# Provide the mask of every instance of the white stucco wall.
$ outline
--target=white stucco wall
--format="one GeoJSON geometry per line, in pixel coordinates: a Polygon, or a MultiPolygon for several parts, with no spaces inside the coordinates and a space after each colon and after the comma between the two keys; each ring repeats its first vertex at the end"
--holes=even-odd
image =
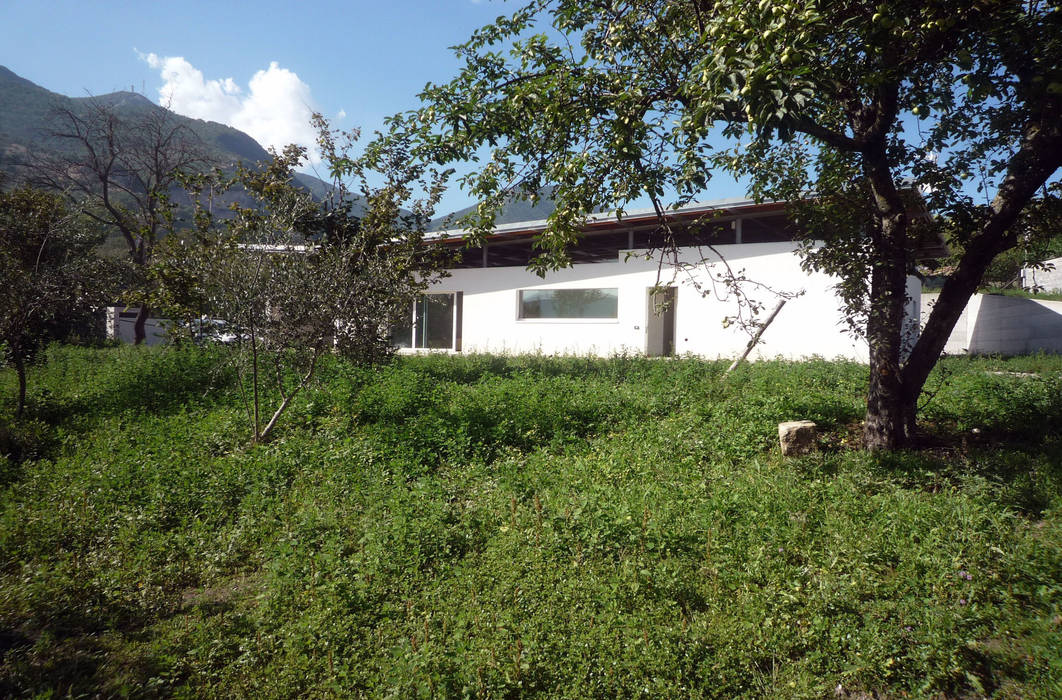
{"type": "MultiPolygon", "coordinates": [[[[625,259],[622,252],[617,262],[583,264],[548,274],[544,280],[522,267],[458,269],[430,291],[463,291],[462,349],[466,352],[581,354],[645,353],[647,346],[648,290],[658,282],[657,262],[637,258],[625,259]],[[617,320],[519,320],[518,315],[518,290],[554,288],[613,288],[619,289],[617,320]]],[[[805,294],[786,303],[750,357],[754,358],[773,357],[800,358],[814,355],[867,360],[867,343],[843,332],[841,305],[832,288],[836,280],[824,275],[803,273],[791,242],[719,246],[719,250],[736,273],[789,294],[803,290],[805,294]]],[[[723,320],[736,312],[735,300],[718,297],[726,292],[724,285],[713,286],[701,274],[703,296],[681,271],[677,276],[665,268],[659,283],[677,286],[675,352],[689,353],[709,358],[732,358],[743,352],[749,337],[736,326],[724,327],[723,320]]],[[[778,297],[748,284],[748,294],[764,303],[761,319],[774,308],[778,297]]],[[[919,282],[912,277],[908,292],[913,301],[908,309],[916,328],[918,316],[919,282]]],[[[685,250],[683,260],[694,263],[696,250],[685,250]]]]}

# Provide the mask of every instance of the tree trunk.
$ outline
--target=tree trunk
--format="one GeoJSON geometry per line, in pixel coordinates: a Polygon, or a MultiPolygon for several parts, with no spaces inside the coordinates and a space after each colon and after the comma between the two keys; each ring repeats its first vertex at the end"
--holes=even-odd
{"type": "MultiPolygon", "coordinates": [[[[868,450],[895,449],[902,446],[906,440],[909,422],[905,409],[901,367],[902,334],[906,296],[906,266],[902,251],[898,254],[890,253],[889,260],[873,270],[871,284],[871,307],[868,319],[869,364],[870,373],[864,429],[864,444],[868,450]]],[[[901,215],[883,223],[883,236],[886,240],[905,236],[907,219],[901,215]]]]}
{"type": "Polygon", "coordinates": [[[24,360],[20,354],[16,354],[14,358],[14,363],[16,370],[18,381],[18,392],[16,414],[16,418],[21,418],[25,407],[26,389],[26,370],[24,360]]]}
{"type": "Polygon", "coordinates": [[[864,445],[869,450],[891,450],[902,446],[906,441],[909,423],[905,408],[901,361],[907,282],[908,247],[907,242],[909,224],[906,208],[888,168],[884,144],[882,140],[864,153],[864,169],[871,187],[878,228],[872,234],[875,264],[872,270],[867,330],[870,372],[864,428],[864,445]]]}
{"type": "MultiPolygon", "coordinates": [[[[140,305],[134,325],[134,344],[137,345],[144,343],[146,336],[146,322],[150,315],[150,308],[146,305],[140,305]]],[[[137,245],[131,249],[131,255],[134,263],[142,269],[140,270],[146,270],[148,255],[148,251],[145,245],[145,241],[142,238],[137,245]]]]}
{"type": "Polygon", "coordinates": [[[257,444],[261,438],[259,427],[260,423],[259,373],[257,339],[256,341],[257,334],[254,325],[250,326],[250,340],[252,352],[252,374],[253,412],[253,443],[257,444]]]}
{"type": "Polygon", "coordinates": [[[146,333],[145,326],[150,314],[150,309],[145,304],[139,307],[134,326],[134,345],[140,345],[146,340],[146,333]]]}
{"type": "MultiPolygon", "coordinates": [[[[985,271],[997,253],[995,248],[987,248],[988,241],[983,238],[972,243],[960,261],[955,272],[947,279],[934,305],[929,318],[908,358],[903,371],[904,410],[907,415],[909,433],[914,431],[917,411],[917,404],[929,374],[939,359],[955,325],[981,282],[985,271]]],[[[1004,242],[996,240],[997,248],[1012,247],[1004,242]]]]}
{"type": "Polygon", "coordinates": [[[918,399],[932,369],[938,360],[957,321],[982,280],[986,269],[997,255],[1015,246],[1018,234],[1013,228],[1022,211],[1038,190],[1057,170],[1062,161],[1062,131],[1056,117],[1043,124],[1034,122],[1026,129],[1021,148],[1011,161],[1007,173],[991,206],[991,214],[978,233],[967,245],[954,273],[945,282],[928,320],[904,368],[905,405],[913,423],[918,399]]]}

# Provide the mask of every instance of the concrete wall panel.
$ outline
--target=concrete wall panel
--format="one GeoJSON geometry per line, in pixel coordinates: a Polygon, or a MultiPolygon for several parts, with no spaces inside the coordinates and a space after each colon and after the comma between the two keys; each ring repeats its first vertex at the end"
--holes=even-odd
{"type": "MultiPolygon", "coordinates": [[[[1062,353],[1062,302],[1037,300],[999,295],[975,294],[971,299],[955,327],[945,347],[946,354],[997,354],[1014,355],[1041,352],[1062,353]]],[[[922,314],[923,326],[938,294],[922,294],[923,310],[922,314]]]]}

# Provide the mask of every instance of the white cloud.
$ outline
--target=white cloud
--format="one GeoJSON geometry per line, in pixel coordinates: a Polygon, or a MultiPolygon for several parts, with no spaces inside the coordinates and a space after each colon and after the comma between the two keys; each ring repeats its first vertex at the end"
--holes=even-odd
{"type": "Polygon", "coordinates": [[[346,118],[347,114],[345,110],[341,108],[337,114],[336,117],[337,120],[342,120],[346,118]]]}
{"type": "Polygon", "coordinates": [[[265,147],[281,149],[288,144],[295,143],[309,148],[311,163],[320,160],[315,145],[315,132],[309,121],[315,108],[309,86],[295,73],[272,61],[267,69],[256,72],[249,82],[245,92],[232,78],[206,79],[202,72],[183,57],[161,57],[153,53],[136,53],[152,68],[160,71],[164,83],[159,90],[159,103],[182,115],[226,124],[246,132],[265,147]]]}

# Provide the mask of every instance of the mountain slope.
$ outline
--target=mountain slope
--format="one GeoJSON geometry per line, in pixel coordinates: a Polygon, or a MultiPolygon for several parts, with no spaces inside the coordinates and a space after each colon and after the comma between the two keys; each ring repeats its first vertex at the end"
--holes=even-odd
{"type": "MultiPolygon", "coordinates": [[[[495,219],[495,223],[499,225],[511,223],[542,220],[547,218],[556,208],[556,203],[553,197],[553,187],[548,187],[540,191],[540,195],[534,204],[526,200],[510,199],[505,203],[495,219]]],[[[437,218],[432,221],[432,230],[444,230],[457,227],[457,221],[461,218],[476,211],[477,205],[467,207],[437,218]]]]}
{"type": "MultiPolygon", "coordinates": [[[[86,114],[94,101],[112,108],[121,116],[131,118],[149,111],[165,110],[140,94],[125,91],[90,97],[72,98],[50,91],[19,76],[0,65],[0,170],[10,181],[22,179],[26,175],[23,167],[35,154],[62,153],[67,146],[49,134],[49,125],[53,123],[56,109],[68,110],[76,114],[86,114]]],[[[172,114],[173,120],[198,135],[210,159],[227,169],[237,163],[252,164],[269,159],[269,153],[246,133],[222,124],[172,114]]],[[[295,179],[317,199],[329,192],[328,184],[310,175],[298,172],[295,179]]]]}

